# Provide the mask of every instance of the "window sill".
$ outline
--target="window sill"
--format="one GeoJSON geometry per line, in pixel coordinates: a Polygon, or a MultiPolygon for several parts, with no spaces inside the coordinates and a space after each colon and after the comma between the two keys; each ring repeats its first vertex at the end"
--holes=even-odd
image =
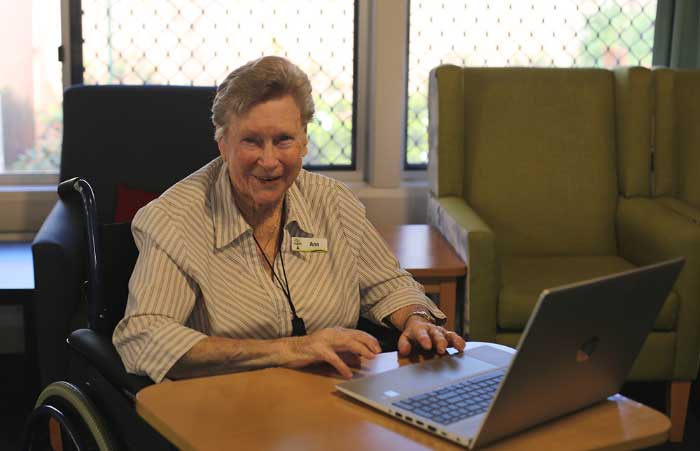
{"type": "MultiPolygon", "coordinates": [[[[0,211],[4,211],[0,218],[0,241],[30,241],[39,228],[57,200],[56,185],[1,185],[0,190],[0,211]]],[[[366,182],[344,181],[366,207],[368,217],[375,224],[425,223],[425,214],[427,206],[428,182],[424,180],[404,181],[394,188],[376,188],[366,182]]]]}
{"type": "Polygon", "coordinates": [[[57,199],[56,185],[51,183],[46,185],[0,185],[0,209],[3,213],[0,217],[0,241],[31,241],[55,203],[57,199]]]}

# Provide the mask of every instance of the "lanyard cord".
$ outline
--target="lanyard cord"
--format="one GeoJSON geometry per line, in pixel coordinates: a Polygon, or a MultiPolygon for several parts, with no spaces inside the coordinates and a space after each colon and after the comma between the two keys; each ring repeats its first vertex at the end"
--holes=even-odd
{"type": "Polygon", "coordinates": [[[306,335],[306,329],[303,319],[298,316],[292,300],[282,253],[282,245],[283,233],[282,220],[280,220],[280,225],[278,237],[277,253],[280,257],[283,271],[284,283],[282,281],[276,273],[273,265],[269,260],[253,232],[253,238],[258,248],[261,252],[265,261],[270,268],[274,279],[278,282],[288,302],[292,316],[292,323],[293,335],[296,336],[306,335]]]}

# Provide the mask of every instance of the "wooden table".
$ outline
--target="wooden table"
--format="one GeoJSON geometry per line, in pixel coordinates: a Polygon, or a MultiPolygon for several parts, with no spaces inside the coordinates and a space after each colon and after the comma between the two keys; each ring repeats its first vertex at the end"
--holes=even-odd
{"type": "Polygon", "coordinates": [[[447,317],[446,327],[451,330],[456,330],[461,333],[462,321],[457,319],[462,317],[462,305],[464,297],[464,283],[467,269],[464,263],[435,227],[424,224],[408,225],[378,226],[377,229],[397,258],[401,266],[412,274],[414,278],[424,286],[427,294],[439,294],[439,306],[447,317]]]}
{"type": "MultiPolygon", "coordinates": [[[[343,395],[334,388],[339,381],[326,366],[304,371],[276,368],[219,376],[161,383],[143,389],[136,395],[136,411],[151,425],[181,450],[226,450],[230,449],[289,450],[464,450],[458,446],[370,408],[343,395]]],[[[642,448],[665,442],[671,422],[661,413],[618,394],[602,403],[542,425],[489,446],[486,450],[547,450],[576,451],[591,450],[622,451],[642,448]]],[[[395,353],[384,353],[356,370],[356,377],[388,370],[408,362],[406,358],[399,362],[395,353]]],[[[468,343],[468,349],[484,343],[468,343]]]]}

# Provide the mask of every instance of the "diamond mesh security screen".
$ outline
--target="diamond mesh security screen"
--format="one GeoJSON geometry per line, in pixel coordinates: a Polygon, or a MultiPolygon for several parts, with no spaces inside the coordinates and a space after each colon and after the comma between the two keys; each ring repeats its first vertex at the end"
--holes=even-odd
{"type": "Polygon", "coordinates": [[[214,85],[219,83],[230,71],[247,62],[265,55],[282,55],[299,65],[311,78],[317,117],[309,125],[309,151],[305,160],[305,165],[314,167],[349,168],[354,164],[352,145],[353,111],[355,6],[353,0],[263,0],[82,0],[83,14],[82,18],[84,78],[85,84],[149,84],[214,85]]]}
{"type": "Polygon", "coordinates": [[[427,125],[428,121],[427,100],[429,71],[436,66],[449,63],[464,66],[519,66],[580,67],[651,66],[657,0],[561,0],[557,1],[531,0],[451,1],[411,0],[410,7],[408,104],[406,138],[406,167],[423,167],[427,163],[428,145],[427,125]]]}

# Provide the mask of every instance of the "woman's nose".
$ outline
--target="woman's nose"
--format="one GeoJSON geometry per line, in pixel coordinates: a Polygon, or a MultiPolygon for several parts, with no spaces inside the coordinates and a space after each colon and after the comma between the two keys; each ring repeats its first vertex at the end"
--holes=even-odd
{"type": "Polygon", "coordinates": [[[278,161],[274,147],[274,146],[270,141],[263,146],[262,152],[259,159],[258,158],[258,163],[264,168],[273,168],[277,165],[278,161]]]}

